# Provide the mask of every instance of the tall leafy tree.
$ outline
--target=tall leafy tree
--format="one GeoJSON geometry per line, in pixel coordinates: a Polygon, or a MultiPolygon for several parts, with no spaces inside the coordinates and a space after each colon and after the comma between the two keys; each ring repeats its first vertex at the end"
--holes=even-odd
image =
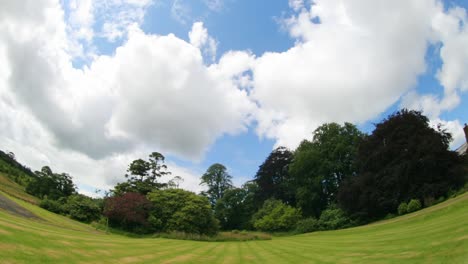
{"type": "Polygon", "coordinates": [[[381,217],[389,213],[395,213],[399,204],[414,198],[421,200],[431,199],[446,195],[447,191],[452,188],[457,188],[463,184],[463,171],[461,158],[454,152],[448,150],[451,139],[451,135],[441,128],[435,129],[430,126],[428,118],[421,114],[421,112],[403,109],[391,115],[378,124],[372,134],[364,139],[359,148],[357,159],[359,175],[350,179],[342,185],[339,195],[339,204],[349,212],[360,216],[366,219],[381,217]]]}
{"type": "Polygon", "coordinates": [[[56,200],[62,197],[67,197],[77,192],[74,184],[70,175],[66,173],[53,173],[50,167],[44,166],[40,171],[36,171],[35,174],[37,177],[32,180],[27,186],[26,191],[31,194],[41,198],[47,197],[49,199],[56,200]]]}
{"type": "Polygon", "coordinates": [[[254,187],[255,183],[246,183],[240,188],[234,188],[226,190],[222,198],[217,201],[214,212],[216,217],[220,222],[221,228],[225,230],[242,229],[251,229],[251,225],[250,220],[256,209],[254,201],[256,201],[254,197],[255,193],[254,187]]]}
{"type": "Polygon", "coordinates": [[[158,182],[158,179],[166,175],[172,174],[167,170],[167,166],[164,164],[165,158],[163,155],[157,152],[154,152],[149,155],[149,160],[138,159],[131,162],[128,167],[126,177],[128,181],[121,183],[117,184],[113,192],[118,195],[128,192],[136,192],[145,195],[155,189],[159,189],[166,186],[166,184],[158,182]]]}
{"type": "Polygon", "coordinates": [[[215,207],[216,201],[222,198],[226,190],[227,190],[233,187],[232,180],[232,176],[228,174],[225,166],[219,163],[215,163],[208,168],[206,172],[202,176],[200,185],[204,185],[208,187],[208,191],[204,192],[203,191],[203,195],[207,196],[212,206],[215,207]]]}
{"type": "Polygon", "coordinates": [[[335,123],[329,123],[321,126],[316,129],[312,141],[304,140],[295,152],[289,171],[293,188],[296,190],[296,200],[298,205],[306,216],[312,216],[319,217],[321,212],[326,206],[335,202],[339,185],[346,179],[356,174],[355,158],[359,144],[364,135],[353,124],[347,123],[343,125],[335,123]]]}
{"type": "Polygon", "coordinates": [[[270,154],[260,167],[255,176],[254,180],[258,186],[258,191],[255,198],[262,202],[271,198],[279,199],[288,204],[294,204],[294,193],[290,187],[289,165],[291,162],[293,157],[293,153],[285,147],[278,147],[270,153],[270,154]]]}

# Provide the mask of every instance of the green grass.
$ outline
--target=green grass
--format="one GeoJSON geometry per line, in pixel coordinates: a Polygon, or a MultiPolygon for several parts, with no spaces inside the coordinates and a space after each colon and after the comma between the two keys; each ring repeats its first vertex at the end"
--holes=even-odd
{"type": "Polygon", "coordinates": [[[369,225],[344,230],[319,232],[295,236],[275,237],[271,240],[238,242],[203,242],[157,238],[133,238],[112,234],[106,234],[91,227],[51,213],[28,203],[11,198],[45,220],[30,220],[12,215],[0,210],[0,263],[468,263],[468,193],[462,195],[432,207],[414,213],[369,225]]]}

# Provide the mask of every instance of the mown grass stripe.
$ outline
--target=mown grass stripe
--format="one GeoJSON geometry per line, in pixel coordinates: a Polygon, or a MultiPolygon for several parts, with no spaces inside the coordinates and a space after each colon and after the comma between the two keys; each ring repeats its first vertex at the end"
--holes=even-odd
{"type": "Polygon", "coordinates": [[[468,257],[468,193],[441,204],[409,215],[371,225],[343,230],[322,232],[288,237],[277,237],[269,241],[227,242],[200,242],[153,238],[136,239],[99,232],[90,227],[53,214],[31,205],[27,209],[43,217],[44,221],[34,221],[9,214],[0,210],[0,262],[25,263],[198,263],[467,263],[468,257]]]}

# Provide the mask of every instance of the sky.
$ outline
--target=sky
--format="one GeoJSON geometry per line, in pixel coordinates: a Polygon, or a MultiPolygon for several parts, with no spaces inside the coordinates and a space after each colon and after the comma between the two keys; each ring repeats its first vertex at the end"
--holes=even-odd
{"type": "Polygon", "coordinates": [[[453,135],[452,149],[464,143],[463,125],[468,122],[468,54],[467,1],[409,0],[282,0],[196,0],[0,0],[0,150],[14,152],[19,161],[36,171],[46,164],[55,171],[70,173],[82,193],[95,196],[95,190],[107,190],[123,180],[127,165],[134,159],[145,158],[153,151],[162,153],[171,172],[184,178],[183,188],[197,192],[201,190],[200,177],[211,164],[221,163],[226,166],[236,186],[252,179],[261,164],[275,147],[284,146],[294,150],[303,139],[310,139],[317,127],[326,122],[351,122],[367,133],[371,133],[376,123],[402,107],[422,111],[434,126],[440,124],[453,135]]]}

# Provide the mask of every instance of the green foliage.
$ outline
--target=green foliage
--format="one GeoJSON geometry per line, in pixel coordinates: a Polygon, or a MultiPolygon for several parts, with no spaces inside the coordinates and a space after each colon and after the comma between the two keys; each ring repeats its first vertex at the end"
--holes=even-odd
{"type": "Polygon", "coordinates": [[[235,188],[226,190],[222,198],[218,200],[215,206],[214,210],[215,216],[220,222],[221,228],[224,230],[241,229],[245,229],[250,228],[250,220],[252,216],[255,212],[254,197],[255,193],[252,189],[252,185],[247,184],[240,188],[235,188]]]}
{"type": "Polygon", "coordinates": [[[145,195],[152,191],[152,190],[159,189],[166,187],[167,184],[161,183],[158,182],[158,178],[164,176],[172,174],[167,171],[167,166],[164,164],[165,158],[163,155],[157,152],[154,152],[149,155],[149,160],[147,161],[140,159],[135,160],[130,163],[125,176],[128,180],[126,182],[118,183],[112,191],[116,196],[122,195],[125,193],[139,193],[145,195]]]}
{"type": "Polygon", "coordinates": [[[413,199],[409,201],[407,208],[407,212],[409,213],[414,212],[421,209],[422,207],[420,201],[417,199],[413,199]]]}
{"type": "Polygon", "coordinates": [[[63,211],[73,219],[83,222],[88,223],[98,220],[101,216],[101,209],[99,205],[99,201],[96,200],[81,194],[75,194],[70,196],[66,199],[66,203],[63,208],[63,211]]]}
{"type": "Polygon", "coordinates": [[[407,203],[403,202],[398,206],[398,213],[399,215],[403,215],[407,213],[408,213],[408,207],[407,203]]]}
{"type": "Polygon", "coordinates": [[[217,200],[221,199],[223,196],[225,191],[233,187],[232,182],[232,176],[228,174],[225,166],[221,164],[217,163],[210,166],[207,170],[202,176],[200,185],[204,185],[208,187],[207,191],[203,193],[209,200],[213,208],[216,204],[217,200]]]}
{"type": "Polygon", "coordinates": [[[264,231],[287,231],[293,229],[296,224],[301,218],[301,213],[300,209],[297,209],[285,204],[279,200],[271,199],[265,201],[263,206],[258,212],[254,214],[252,221],[253,221],[253,225],[256,229],[264,231]]]}
{"type": "Polygon", "coordinates": [[[53,212],[58,214],[62,214],[64,213],[63,202],[64,199],[57,200],[53,200],[46,198],[39,202],[39,206],[51,212],[53,212]]]}
{"type": "Polygon", "coordinates": [[[260,205],[266,200],[272,198],[281,200],[286,203],[291,205],[295,204],[294,192],[290,185],[289,166],[293,157],[293,153],[284,147],[278,147],[270,153],[270,154],[260,167],[255,176],[254,181],[258,184],[258,189],[256,195],[256,199],[260,205]]]}
{"type": "Polygon", "coordinates": [[[0,172],[2,172],[6,175],[12,180],[22,186],[27,186],[36,176],[29,168],[16,161],[14,153],[10,152],[4,152],[0,150],[0,172]]]}
{"type": "Polygon", "coordinates": [[[48,199],[47,197],[40,202],[39,206],[49,211],[59,214],[64,215],[76,220],[87,223],[98,220],[101,216],[101,211],[100,204],[98,199],[93,199],[84,195],[80,194],[74,194],[67,197],[62,197],[57,200],[48,199]]]}
{"type": "Polygon", "coordinates": [[[153,207],[149,214],[149,221],[153,228],[160,232],[171,232],[175,231],[198,234],[209,235],[213,235],[217,233],[219,225],[213,214],[210,204],[207,198],[182,189],[167,189],[165,190],[155,190],[147,196],[153,207]]]}
{"type": "Polygon", "coordinates": [[[153,235],[153,237],[173,239],[184,240],[200,241],[213,242],[241,241],[264,240],[270,240],[272,239],[271,235],[265,233],[257,232],[248,232],[245,231],[241,232],[234,233],[230,232],[220,232],[215,235],[208,236],[208,235],[189,233],[181,232],[159,233],[153,235]]]}
{"type": "Polygon", "coordinates": [[[454,152],[448,150],[452,136],[441,128],[435,129],[430,126],[428,118],[416,111],[401,110],[379,123],[371,135],[365,138],[360,145],[357,157],[357,162],[359,169],[359,174],[341,186],[338,199],[340,206],[350,213],[365,219],[374,219],[382,217],[389,213],[395,213],[400,203],[415,198],[422,200],[426,197],[438,197],[446,195],[449,190],[460,188],[464,182],[464,174],[462,162],[462,158],[454,152]]]}
{"type": "MultiPolygon", "coordinates": [[[[350,229],[331,232],[318,232],[310,235],[275,237],[269,241],[255,241],[247,243],[216,242],[204,243],[193,241],[154,239],[149,235],[137,239],[119,235],[110,235],[91,227],[54,214],[27,203],[18,201],[19,204],[45,220],[41,221],[19,217],[0,210],[0,240],[3,249],[27,248],[29,250],[0,250],[0,262],[39,263],[121,263],[129,262],[158,263],[201,263],[205,264],[225,262],[233,263],[308,263],[312,262],[335,263],[465,263],[468,250],[466,237],[468,233],[466,226],[468,199],[468,193],[428,209],[422,210],[412,217],[406,217],[350,229]]],[[[217,239],[212,237],[204,237],[208,239],[217,239]]]]}
{"type": "Polygon", "coordinates": [[[26,187],[26,192],[40,198],[48,197],[46,198],[48,199],[56,200],[62,197],[67,197],[71,195],[76,193],[76,189],[71,176],[66,173],[53,173],[49,166],[44,166],[41,170],[36,172],[37,177],[32,180],[26,187]]]}
{"type": "Polygon", "coordinates": [[[346,214],[343,210],[339,208],[334,205],[330,205],[327,209],[323,211],[320,217],[319,222],[320,228],[323,230],[333,230],[345,228],[355,225],[353,222],[346,214]]]}
{"type": "Polygon", "coordinates": [[[302,233],[306,233],[313,232],[319,230],[320,230],[320,225],[319,221],[316,218],[310,217],[298,221],[296,224],[294,232],[299,234],[302,233]]]}
{"type": "Polygon", "coordinates": [[[329,123],[321,126],[314,131],[314,137],[312,141],[304,140],[297,149],[294,154],[293,161],[289,167],[289,172],[292,179],[292,188],[296,190],[296,200],[298,205],[306,216],[312,216],[319,217],[321,212],[328,205],[335,202],[338,188],[342,182],[356,174],[355,158],[359,144],[364,135],[353,125],[347,122],[343,126],[335,123],[329,123]]]}

